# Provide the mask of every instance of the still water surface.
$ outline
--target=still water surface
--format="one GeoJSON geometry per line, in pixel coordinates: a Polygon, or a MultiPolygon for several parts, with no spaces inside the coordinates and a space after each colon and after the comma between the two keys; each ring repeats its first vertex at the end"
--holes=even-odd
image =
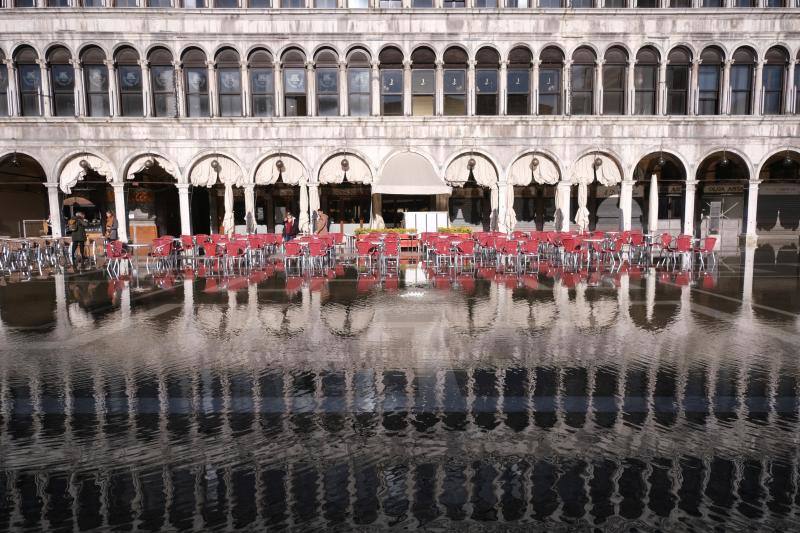
{"type": "Polygon", "coordinates": [[[752,529],[784,531],[800,529],[799,403],[800,283],[797,248],[763,248],[724,258],[717,272],[687,275],[646,269],[581,277],[552,271],[519,278],[488,273],[452,279],[409,267],[395,279],[360,278],[353,269],[340,269],[336,276],[300,279],[272,271],[224,280],[177,273],[112,281],[101,273],[74,274],[0,284],[0,530],[342,530],[511,528],[549,531],[586,529],[692,531],[752,529]]]}

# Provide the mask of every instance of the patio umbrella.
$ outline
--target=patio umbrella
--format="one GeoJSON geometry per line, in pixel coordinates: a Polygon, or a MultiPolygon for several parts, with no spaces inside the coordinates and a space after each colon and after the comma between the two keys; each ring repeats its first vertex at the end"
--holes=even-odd
{"type": "Polygon", "coordinates": [[[309,207],[308,187],[306,183],[300,183],[300,193],[299,208],[300,212],[298,217],[299,221],[299,229],[303,232],[310,232],[309,207]]]}
{"type": "Polygon", "coordinates": [[[556,186],[555,191],[555,205],[556,209],[554,217],[555,229],[557,231],[562,231],[564,216],[562,209],[561,191],[560,187],[556,186]]]}
{"type": "Polygon", "coordinates": [[[655,234],[658,230],[658,205],[659,201],[658,196],[657,178],[654,172],[651,177],[651,181],[649,195],[648,218],[648,233],[655,234]]]}
{"type": "Polygon", "coordinates": [[[92,207],[95,205],[91,201],[85,198],[77,196],[73,196],[68,198],[63,201],[63,205],[66,206],[88,207],[92,207]]]}
{"type": "Polygon", "coordinates": [[[223,219],[223,231],[225,234],[232,235],[234,231],[234,219],[233,206],[234,202],[233,191],[233,187],[231,184],[225,183],[224,206],[225,211],[223,219]]]}
{"type": "Polygon", "coordinates": [[[578,226],[581,232],[585,231],[589,224],[589,211],[587,207],[588,199],[588,185],[582,181],[578,185],[578,208],[576,214],[575,222],[578,226]]]}

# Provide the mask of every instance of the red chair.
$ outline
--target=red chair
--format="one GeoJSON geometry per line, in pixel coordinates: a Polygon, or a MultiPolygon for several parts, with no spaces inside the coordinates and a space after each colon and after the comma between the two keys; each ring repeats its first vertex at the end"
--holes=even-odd
{"type": "Polygon", "coordinates": [[[448,269],[452,262],[451,244],[448,239],[438,238],[433,243],[433,251],[437,270],[440,269],[442,262],[446,262],[448,269]]]}
{"type": "Polygon", "coordinates": [[[320,270],[324,270],[327,256],[327,247],[325,242],[321,240],[313,240],[308,242],[308,258],[312,268],[312,271],[318,264],[320,270]]]}
{"type": "Polygon", "coordinates": [[[561,246],[563,249],[562,264],[566,265],[571,264],[576,268],[579,266],[581,258],[581,245],[580,240],[576,237],[570,236],[562,239],[561,246]]]}
{"type": "Polygon", "coordinates": [[[529,264],[535,259],[538,265],[540,259],[539,242],[537,239],[532,238],[521,243],[519,252],[520,266],[521,269],[526,270],[529,264]]]}
{"type": "Polygon", "coordinates": [[[395,240],[388,240],[384,242],[383,250],[381,252],[379,259],[382,268],[384,272],[388,270],[391,263],[395,269],[399,269],[400,257],[400,244],[399,239],[395,240]]]}
{"type": "Polygon", "coordinates": [[[284,270],[288,271],[288,266],[289,262],[294,261],[298,269],[302,269],[302,263],[304,258],[302,245],[299,243],[294,241],[290,241],[284,244],[284,270]]]}
{"type": "Polygon", "coordinates": [[[127,262],[129,267],[131,267],[130,254],[124,250],[124,244],[120,241],[111,241],[106,243],[105,252],[106,250],[106,268],[110,275],[114,275],[118,276],[120,272],[120,263],[127,262]]]}
{"type": "Polygon", "coordinates": [[[498,240],[498,244],[496,246],[497,254],[497,268],[499,269],[502,263],[504,268],[509,267],[513,261],[513,263],[515,272],[519,267],[520,257],[519,253],[518,242],[515,240],[498,240]]]}
{"type": "Polygon", "coordinates": [[[717,238],[712,236],[708,236],[703,239],[702,247],[694,247],[694,253],[699,259],[701,264],[701,268],[705,268],[705,260],[710,257],[713,264],[716,263],[716,258],[714,250],[717,238]]]}
{"type": "Polygon", "coordinates": [[[217,266],[217,270],[219,270],[220,264],[224,254],[224,247],[220,246],[212,242],[204,242],[198,245],[203,252],[203,263],[206,267],[210,263],[216,261],[217,266]]]}
{"type": "Polygon", "coordinates": [[[157,268],[168,268],[172,266],[173,250],[173,239],[170,237],[165,238],[161,237],[153,240],[151,250],[147,255],[146,268],[148,272],[151,259],[153,259],[157,268]]]}
{"type": "Polygon", "coordinates": [[[357,240],[355,244],[356,246],[356,268],[358,269],[362,260],[364,261],[365,265],[368,269],[372,269],[372,262],[377,252],[376,246],[370,242],[362,240],[357,240]]]}
{"type": "Polygon", "coordinates": [[[302,288],[303,278],[296,276],[290,276],[286,278],[286,293],[290,296],[298,292],[302,288]]]}
{"type": "Polygon", "coordinates": [[[474,240],[463,240],[457,244],[454,256],[454,260],[457,268],[460,264],[460,268],[463,269],[465,262],[468,261],[473,267],[475,263],[476,243],[474,240]]]}
{"type": "Polygon", "coordinates": [[[234,241],[225,246],[224,258],[226,270],[236,264],[241,272],[243,263],[246,261],[248,249],[245,242],[234,241]]]}
{"type": "Polygon", "coordinates": [[[668,248],[669,256],[664,261],[666,264],[674,260],[676,265],[678,256],[686,257],[691,261],[694,249],[693,246],[693,239],[691,235],[679,235],[676,240],[674,247],[668,248]]]}
{"type": "Polygon", "coordinates": [[[364,276],[359,276],[357,281],[357,285],[356,289],[358,293],[365,293],[369,292],[377,285],[378,281],[378,277],[374,275],[368,275],[364,276]]]}

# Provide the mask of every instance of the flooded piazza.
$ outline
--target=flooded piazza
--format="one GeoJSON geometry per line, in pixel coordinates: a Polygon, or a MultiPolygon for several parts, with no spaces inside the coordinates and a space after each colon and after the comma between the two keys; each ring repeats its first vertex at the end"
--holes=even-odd
{"type": "Polygon", "coordinates": [[[792,530],[800,529],[800,360],[800,257],[795,243],[748,248],[721,255],[716,269],[688,271],[629,266],[618,271],[570,271],[545,266],[532,274],[498,274],[493,268],[455,275],[435,275],[420,264],[405,264],[395,275],[362,275],[351,265],[339,265],[324,275],[287,276],[279,264],[227,277],[185,270],[110,277],[103,269],[28,278],[4,277],[0,289],[0,531],[167,530],[385,530],[389,529],[563,531],[600,529],[633,531],[792,530]]]}

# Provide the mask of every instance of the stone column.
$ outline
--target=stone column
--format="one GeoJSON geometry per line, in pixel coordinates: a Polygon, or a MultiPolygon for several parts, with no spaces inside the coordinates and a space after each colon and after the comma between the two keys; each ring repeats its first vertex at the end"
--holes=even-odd
{"type": "Polygon", "coordinates": [[[46,183],[45,186],[47,188],[49,211],[53,238],[58,238],[62,237],[62,232],[61,221],[62,223],[61,205],[59,193],[58,183],[46,183]]]}
{"type": "Polygon", "coordinates": [[[500,64],[498,84],[498,115],[503,116],[507,114],[507,71],[508,61],[503,60],[500,64]]]}
{"type": "Polygon", "coordinates": [[[177,183],[176,186],[178,190],[179,200],[179,205],[181,224],[181,233],[184,235],[192,235],[189,193],[190,184],[186,183],[177,183]]]}
{"type": "Polygon", "coordinates": [[[758,61],[754,70],[754,86],[752,112],[753,115],[758,116],[762,115],[763,103],[762,99],[763,89],[763,68],[764,62],[763,59],[758,61]]]}
{"type": "Polygon", "coordinates": [[[571,60],[565,60],[563,67],[563,91],[562,89],[564,104],[564,115],[570,115],[571,113],[571,65],[571,60]]]}
{"type": "Polygon", "coordinates": [[[625,115],[633,115],[635,112],[635,95],[636,91],[635,82],[635,72],[636,60],[634,59],[628,60],[627,69],[624,109],[625,115]]]}
{"type": "Polygon", "coordinates": [[[434,107],[434,116],[443,116],[444,92],[443,65],[443,61],[439,60],[436,60],[435,65],[435,84],[434,107]]]}
{"type": "Polygon", "coordinates": [[[476,79],[476,74],[475,70],[476,62],[473,60],[468,60],[467,81],[467,116],[475,116],[475,105],[476,93],[475,89],[476,79]]]}
{"type": "Polygon", "coordinates": [[[603,66],[605,61],[599,58],[596,62],[594,82],[594,104],[593,115],[603,115],[603,66]]]}
{"type": "Polygon", "coordinates": [[[40,96],[40,107],[42,116],[49,117],[52,115],[52,102],[50,86],[49,66],[46,61],[40,59],[38,62],[40,66],[40,75],[41,79],[40,88],[41,93],[40,96]]]}
{"type": "Polygon", "coordinates": [[[284,116],[284,95],[282,73],[282,68],[280,62],[276,61],[273,66],[273,72],[275,96],[275,116],[279,117],[284,116]]]}
{"type": "Polygon", "coordinates": [[[8,107],[10,116],[19,116],[18,88],[17,71],[16,66],[13,60],[10,58],[5,60],[8,76],[8,86],[7,90],[8,98],[8,107]]]}
{"type": "Polygon", "coordinates": [[[247,219],[247,214],[250,213],[253,221],[253,225],[255,226],[255,184],[245,184],[244,187],[245,213],[245,222],[247,219]]]}
{"type": "Polygon", "coordinates": [[[107,60],[106,64],[108,71],[108,81],[109,103],[109,116],[113,117],[121,115],[121,105],[119,101],[117,87],[117,83],[116,66],[114,60],[107,60]]]}
{"type": "Polygon", "coordinates": [[[656,107],[656,114],[661,115],[666,115],[667,107],[667,88],[666,84],[667,68],[667,60],[665,59],[659,64],[658,77],[658,87],[656,107]]]}
{"type": "Polygon", "coordinates": [[[690,85],[689,83],[690,91],[687,113],[690,115],[695,115],[699,114],[699,69],[702,59],[697,59],[692,62],[690,77],[690,85]]]}
{"type": "Polygon", "coordinates": [[[212,61],[208,61],[207,64],[208,88],[209,106],[209,113],[210,117],[215,117],[219,116],[218,90],[215,63],[212,61]]]}
{"type": "MultiPolygon", "coordinates": [[[[532,78],[531,82],[532,92],[531,90],[532,96],[530,106],[530,115],[538,115],[539,84],[539,77],[540,59],[534,59],[533,61],[532,78]]],[[[563,79],[562,82],[563,85],[563,79]]]]}
{"type": "Polygon", "coordinates": [[[142,74],[142,84],[143,106],[143,117],[149,117],[153,116],[151,91],[152,87],[151,82],[151,76],[149,62],[143,59],[139,61],[142,74]]]}
{"type": "Polygon", "coordinates": [[[185,81],[184,78],[182,66],[179,62],[174,62],[175,72],[175,82],[176,98],[177,114],[179,118],[185,118],[187,114],[186,109],[184,86],[185,81]]]}
{"type": "Polygon", "coordinates": [[[410,116],[412,112],[411,99],[411,87],[412,89],[411,80],[411,60],[407,60],[403,62],[404,71],[403,82],[403,108],[405,116],[410,116]]]}
{"type": "Polygon", "coordinates": [[[759,188],[760,180],[749,180],[748,192],[745,239],[748,246],[757,244],[757,231],[756,227],[757,215],[757,209],[759,194],[759,188]]]}
{"type": "Polygon", "coordinates": [[[128,242],[127,225],[127,212],[124,189],[125,185],[124,183],[113,183],[112,186],[114,191],[115,207],[115,214],[119,225],[118,230],[118,237],[121,242],[128,242]]]}
{"type": "Polygon", "coordinates": [[[307,86],[306,90],[307,98],[307,116],[317,116],[316,101],[316,96],[315,71],[313,62],[310,61],[306,63],[306,76],[307,86]]]}
{"type": "Polygon", "coordinates": [[[734,60],[726,60],[724,64],[721,93],[721,103],[720,114],[725,115],[730,114],[730,70],[734,60]]]}
{"type": "Polygon", "coordinates": [[[789,64],[787,71],[788,75],[785,85],[786,89],[785,90],[784,113],[789,114],[797,111],[794,109],[795,97],[795,93],[796,89],[794,85],[794,80],[796,65],[796,63],[793,59],[789,64]]]}
{"type": "Polygon", "coordinates": [[[742,304],[749,304],[752,302],[754,267],[754,255],[756,247],[753,245],[745,246],[745,257],[743,273],[743,281],[742,304]]]}
{"type": "Polygon", "coordinates": [[[249,82],[247,62],[243,60],[240,64],[241,90],[242,99],[242,116],[246,117],[251,116],[252,112],[251,109],[250,86],[249,82]]]}
{"type": "Polygon", "coordinates": [[[372,61],[371,66],[371,112],[372,116],[379,116],[381,112],[380,108],[381,88],[380,81],[379,61],[372,61]]]}
{"type": "Polygon", "coordinates": [[[621,231],[631,231],[632,207],[632,193],[634,182],[630,180],[623,180],[620,185],[620,199],[621,221],[621,231]]]}
{"type": "Polygon", "coordinates": [[[558,189],[557,192],[559,201],[556,210],[561,210],[561,227],[556,227],[556,231],[569,231],[570,223],[570,213],[571,191],[571,182],[561,181],[557,185],[558,189]]]}
{"type": "Polygon", "coordinates": [[[74,71],[75,87],[75,115],[80,117],[86,115],[85,107],[86,101],[83,91],[84,89],[82,64],[79,60],[73,59],[72,62],[74,71]]]}
{"type": "Polygon", "coordinates": [[[685,186],[685,200],[683,233],[689,235],[694,235],[694,219],[696,188],[699,182],[694,180],[687,180],[685,186]]]}
{"type": "Polygon", "coordinates": [[[346,61],[339,61],[339,83],[338,87],[339,97],[339,106],[340,116],[348,116],[349,112],[348,90],[347,79],[347,65],[346,61]]]}

